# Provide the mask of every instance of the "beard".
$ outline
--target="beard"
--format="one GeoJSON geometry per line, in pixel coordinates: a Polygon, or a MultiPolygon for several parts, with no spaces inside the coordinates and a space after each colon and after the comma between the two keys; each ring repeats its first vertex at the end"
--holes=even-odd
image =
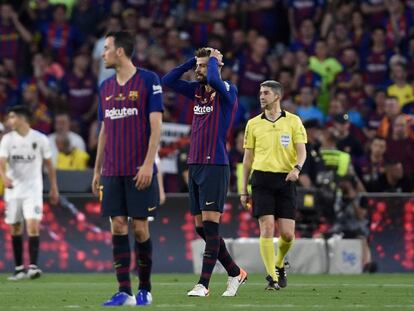
{"type": "Polygon", "coordinates": [[[200,84],[207,85],[207,80],[206,76],[202,75],[197,75],[196,73],[196,81],[200,83],[200,84]]]}

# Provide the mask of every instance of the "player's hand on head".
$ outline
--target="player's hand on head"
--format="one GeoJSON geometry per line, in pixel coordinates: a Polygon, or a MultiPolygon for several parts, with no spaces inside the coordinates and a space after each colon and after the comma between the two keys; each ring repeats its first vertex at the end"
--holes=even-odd
{"type": "Polygon", "coordinates": [[[134,178],[132,179],[135,181],[135,185],[138,190],[142,190],[150,186],[152,181],[153,175],[153,166],[144,164],[139,168],[138,172],[134,178]]]}
{"type": "Polygon", "coordinates": [[[223,65],[223,60],[222,62],[223,56],[219,50],[212,48],[206,48],[210,50],[210,57],[215,57],[218,61],[219,65],[223,65]]]}

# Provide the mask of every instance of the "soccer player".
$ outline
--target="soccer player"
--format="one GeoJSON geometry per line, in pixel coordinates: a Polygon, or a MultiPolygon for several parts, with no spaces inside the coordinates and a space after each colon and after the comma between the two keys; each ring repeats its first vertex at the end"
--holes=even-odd
{"type": "Polygon", "coordinates": [[[197,50],[194,57],[171,71],[162,78],[163,84],[194,101],[194,115],[192,124],[190,148],[188,155],[189,173],[190,212],[195,216],[196,231],[206,242],[203,260],[202,271],[199,281],[192,290],[188,292],[188,296],[197,296],[202,297],[210,295],[209,284],[212,272],[217,260],[221,262],[229,276],[226,290],[222,296],[235,296],[240,285],[246,281],[247,273],[236,265],[227,250],[224,241],[219,234],[219,224],[227,192],[230,173],[228,155],[226,149],[226,140],[237,106],[237,92],[235,86],[226,81],[221,80],[220,72],[222,65],[222,54],[217,50],[210,48],[202,48],[197,50]],[[189,82],[180,79],[183,73],[195,67],[196,81],[189,82]]]}
{"type": "Polygon", "coordinates": [[[47,136],[30,127],[31,111],[27,106],[14,106],[9,109],[7,121],[12,131],[4,135],[0,144],[0,175],[5,187],[5,222],[10,225],[15,264],[15,273],[7,279],[15,282],[27,278],[35,279],[41,276],[42,272],[37,265],[39,245],[40,222],[42,218],[43,200],[42,163],[46,166],[50,183],[50,203],[54,205],[58,202],[59,196],[55,170],[52,163],[52,156],[47,136]],[[24,221],[29,239],[29,252],[30,264],[27,271],[23,264],[23,233],[24,221]]]}
{"type": "Polygon", "coordinates": [[[268,274],[266,278],[269,283],[266,289],[271,290],[276,290],[287,285],[286,273],[284,267],[284,258],[291,247],[294,240],[296,201],[296,182],[306,158],[305,144],[307,140],[306,132],[299,117],[281,109],[280,102],[283,96],[283,86],[277,81],[269,80],[260,84],[260,104],[264,112],[248,121],[245,131],[243,170],[243,183],[240,201],[244,207],[251,208],[248,199],[249,195],[247,191],[251,170],[254,170],[251,177],[252,191],[253,215],[259,220],[260,234],[260,252],[268,274]],[[273,243],[275,219],[277,219],[280,235],[278,242],[278,248],[276,257],[273,243]]]}
{"type": "Polygon", "coordinates": [[[115,69],[116,74],[103,82],[100,87],[99,98],[98,118],[101,123],[97,151],[92,188],[95,195],[101,194],[103,217],[110,217],[112,236],[114,265],[120,290],[102,305],[106,306],[135,305],[149,305],[152,301],[150,275],[152,267],[152,243],[150,237],[148,217],[154,217],[160,200],[156,172],[155,158],[160,138],[163,108],[162,101],[162,89],[157,75],[150,71],[135,67],[131,60],[134,48],[134,38],[126,31],[107,33],[102,56],[106,67],[115,69]],[[136,265],[139,278],[139,288],[136,297],[132,295],[130,275],[130,247],[128,235],[128,218],[132,219],[135,244],[136,265]]]}

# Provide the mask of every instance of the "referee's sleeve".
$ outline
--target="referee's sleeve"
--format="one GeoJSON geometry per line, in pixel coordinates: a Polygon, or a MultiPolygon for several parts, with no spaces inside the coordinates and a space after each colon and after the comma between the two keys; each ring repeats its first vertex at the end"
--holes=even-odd
{"type": "Polygon", "coordinates": [[[244,138],[244,146],[243,144],[244,149],[254,149],[255,145],[255,143],[252,129],[251,122],[249,121],[246,126],[244,138]]]}
{"type": "Polygon", "coordinates": [[[296,125],[294,129],[293,137],[293,141],[296,145],[298,143],[302,143],[306,144],[307,142],[307,136],[306,131],[301,120],[298,117],[296,120],[296,125]]]}

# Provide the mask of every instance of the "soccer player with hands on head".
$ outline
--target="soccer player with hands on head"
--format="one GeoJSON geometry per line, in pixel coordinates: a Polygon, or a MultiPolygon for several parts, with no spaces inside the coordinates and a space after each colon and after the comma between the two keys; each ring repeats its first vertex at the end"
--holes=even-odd
{"type": "Polygon", "coordinates": [[[204,297],[210,294],[209,284],[212,272],[218,259],[229,274],[227,288],[221,296],[235,296],[240,285],[246,281],[247,273],[236,264],[228,252],[223,238],[219,234],[219,225],[227,193],[230,174],[228,154],[226,148],[226,138],[230,129],[233,118],[237,109],[237,91],[234,85],[227,81],[223,81],[220,74],[223,63],[223,56],[220,51],[207,47],[197,50],[194,57],[166,74],[162,79],[163,84],[192,100],[194,114],[191,131],[190,148],[188,155],[189,175],[190,210],[195,220],[196,231],[206,242],[203,258],[202,271],[199,281],[187,295],[189,296],[204,297]],[[196,81],[186,81],[181,79],[182,74],[194,68],[196,81]]]}

